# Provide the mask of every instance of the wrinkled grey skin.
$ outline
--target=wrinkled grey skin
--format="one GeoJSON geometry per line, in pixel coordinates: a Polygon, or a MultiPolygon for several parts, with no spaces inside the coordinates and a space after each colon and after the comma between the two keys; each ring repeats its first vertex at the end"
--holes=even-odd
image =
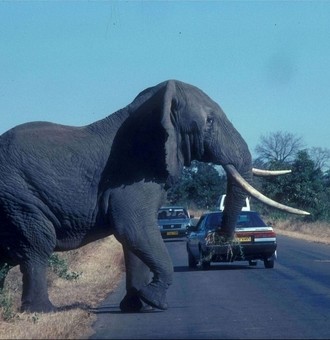
{"type": "MultiPolygon", "coordinates": [[[[245,142],[227,118],[219,106],[198,88],[175,80],[170,80],[141,92],[130,105],[104,119],[83,127],[74,127],[42,122],[33,122],[17,126],[0,136],[0,270],[6,262],[11,266],[19,265],[23,276],[22,311],[49,312],[55,309],[48,297],[46,274],[49,256],[55,251],[71,250],[112,234],[122,243],[124,253],[127,279],[126,283],[127,293],[120,305],[122,311],[139,311],[143,306],[142,301],[149,305],[163,310],[167,308],[166,291],[172,281],[173,265],[157,226],[157,210],[163,204],[167,189],[177,181],[184,165],[188,167],[193,159],[222,165],[233,164],[243,177],[250,182],[252,177],[251,155],[245,142]]],[[[233,237],[235,223],[245,197],[245,193],[228,178],[227,198],[222,227],[228,237],[233,237]]]]}

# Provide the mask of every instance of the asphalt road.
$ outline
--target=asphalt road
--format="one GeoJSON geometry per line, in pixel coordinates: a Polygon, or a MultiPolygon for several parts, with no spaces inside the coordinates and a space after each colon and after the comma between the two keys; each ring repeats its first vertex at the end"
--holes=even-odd
{"type": "Polygon", "coordinates": [[[303,241],[278,235],[278,258],[273,269],[265,269],[260,260],[257,267],[249,267],[246,262],[227,264],[212,264],[209,271],[189,270],[187,263],[187,256],[184,242],[165,241],[173,260],[175,273],[173,285],[168,290],[169,310],[126,314],[120,312],[119,303],[124,295],[124,280],[115,292],[96,310],[97,320],[93,328],[96,332],[90,339],[213,339],[309,339],[330,339],[330,246],[303,241]]]}

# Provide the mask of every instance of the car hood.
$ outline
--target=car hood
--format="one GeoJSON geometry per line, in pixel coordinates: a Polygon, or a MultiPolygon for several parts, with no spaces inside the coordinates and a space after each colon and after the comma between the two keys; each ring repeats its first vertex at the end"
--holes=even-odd
{"type": "Polygon", "coordinates": [[[162,220],[158,220],[158,224],[177,224],[190,223],[191,220],[189,219],[160,219],[162,220]]]}

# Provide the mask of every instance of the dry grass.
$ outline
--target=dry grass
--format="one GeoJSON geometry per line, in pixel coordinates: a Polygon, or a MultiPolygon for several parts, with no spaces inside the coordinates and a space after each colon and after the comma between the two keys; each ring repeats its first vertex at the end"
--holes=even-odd
{"type": "Polygon", "coordinates": [[[50,300],[57,306],[70,308],[68,310],[55,313],[45,314],[40,313],[36,314],[19,313],[21,293],[21,275],[18,268],[12,269],[6,280],[5,287],[12,300],[14,317],[7,321],[0,317],[0,339],[57,339],[88,338],[92,333],[92,325],[96,318],[94,314],[89,313],[88,308],[97,306],[116,286],[124,269],[122,250],[121,246],[112,236],[85,246],[77,250],[59,254],[60,257],[66,259],[70,270],[81,274],[76,281],[68,281],[58,277],[50,271],[48,278],[50,300]]]}
{"type": "Polygon", "coordinates": [[[265,222],[272,225],[276,233],[296,238],[303,239],[308,241],[321,243],[330,244],[330,224],[325,222],[303,223],[305,222],[294,220],[272,220],[265,218],[265,222]]]}

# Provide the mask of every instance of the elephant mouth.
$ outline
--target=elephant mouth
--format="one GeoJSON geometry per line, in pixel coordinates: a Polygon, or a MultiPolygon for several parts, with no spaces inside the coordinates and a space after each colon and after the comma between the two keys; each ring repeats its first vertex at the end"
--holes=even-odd
{"type": "MultiPolygon", "coordinates": [[[[261,202],[265,204],[283,211],[294,214],[303,215],[310,215],[310,213],[303,210],[297,209],[277,202],[267,197],[261,193],[248,183],[239,173],[233,165],[228,164],[223,166],[226,171],[231,177],[242,189],[261,202]]],[[[286,170],[272,171],[264,170],[253,168],[252,171],[254,175],[261,176],[275,176],[284,174],[292,172],[290,170],[286,170]]]]}
{"type": "Polygon", "coordinates": [[[184,166],[190,166],[193,159],[200,160],[202,159],[202,156],[204,152],[204,147],[199,136],[195,133],[190,133],[192,134],[185,134],[182,140],[183,142],[184,166]]]}

